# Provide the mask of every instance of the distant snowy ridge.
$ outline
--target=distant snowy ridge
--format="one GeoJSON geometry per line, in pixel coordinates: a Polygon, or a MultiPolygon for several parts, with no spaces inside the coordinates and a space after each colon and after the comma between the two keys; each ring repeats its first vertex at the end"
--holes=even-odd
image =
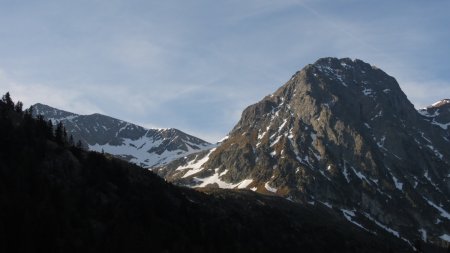
{"type": "Polygon", "coordinates": [[[108,153],[122,159],[136,164],[146,168],[150,168],[166,164],[176,159],[201,151],[212,148],[214,145],[195,137],[173,128],[163,129],[147,129],[137,125],[100,114],[85,115],[81,115],[61,110],[42,104],[34,104],[33,109],[34,115],[43,115],[46,120],[50,120],[55,124],[62,122],[66,128],[68,133],[72,135],[76,141],[81,140],[85,147],[93,151],[108,153]]]}

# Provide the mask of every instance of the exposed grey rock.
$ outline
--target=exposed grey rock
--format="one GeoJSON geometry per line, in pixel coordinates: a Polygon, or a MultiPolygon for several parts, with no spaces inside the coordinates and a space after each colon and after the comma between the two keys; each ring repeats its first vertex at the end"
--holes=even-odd
{"type": "Polygon", "coordinates": [[[194,161],[188,157],[175,163],[158,169],[159,173],[174,182],[194,187],[217,186],[224,188],[246,188],[262,193],[279,195],[294,201],[315,204],[323,203],[370,231],[384,230],[410,241],[422,238],[420,228],[426,231],[428,241],[439,244],[444,233],[450,235],[450,141],[448,124],[450,120],[449,103],[443,102],[418,112],[409,101],[394,78],[379,69],[360,60],[323,58],[297,72],[286,84],[259,102],[245,109],[240,120],[230,133],[228,138],[205,158],[194,161]],[[355,215],[350,217],[349,212],[355,215]]]}

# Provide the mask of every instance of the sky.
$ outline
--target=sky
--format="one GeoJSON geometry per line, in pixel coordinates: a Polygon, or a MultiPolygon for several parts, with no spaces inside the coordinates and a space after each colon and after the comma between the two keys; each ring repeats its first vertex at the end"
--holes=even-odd
{"type": "Polygon", "coordinates": [[[0,0],[0,93],[10,92],[14,100],[21,100],[27,107],[38,102],[80,114],[100,113],[151,128],[176,128],[211,142],[219,140],[233,128],[245,107],[258,101],[285,83],[298,70],[322,57],[344,57],[357,58],[376,66],[395,77],[410,100],[419,109],[441,99],[450,97],[450,0],[364,0],[225,0],[221,1],[199,0],[167,0],[163,1],[141,0],[38,0],[28,1],[0,0]]]}

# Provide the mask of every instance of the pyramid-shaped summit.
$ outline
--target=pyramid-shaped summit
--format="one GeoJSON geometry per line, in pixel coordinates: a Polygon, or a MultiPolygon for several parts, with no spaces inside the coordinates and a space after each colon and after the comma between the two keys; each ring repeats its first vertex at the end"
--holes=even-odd
{"type": "Polygon", "coordinates": [[[285,84],[272,94],[245,109],[240,120],[223,143],[215,149],[181,159],[159,169],[159,173],[175,183],[197,187],[243,188],[267,194],[275,194],[295,201],[316,205],[323,204],[340,213],[349,221],[365,230],[375,233],[386,232],[410,242],[420,239],[436,243],[445,242],[446,235],[450,235],[450,151],[450,131],[438,124],[450,123],[441,121],[437,124],[423,111],[417,111],[402,91],[396,80],[378,68],[359,60],[328,58],[323,58],[299,71],[285,84]]]}

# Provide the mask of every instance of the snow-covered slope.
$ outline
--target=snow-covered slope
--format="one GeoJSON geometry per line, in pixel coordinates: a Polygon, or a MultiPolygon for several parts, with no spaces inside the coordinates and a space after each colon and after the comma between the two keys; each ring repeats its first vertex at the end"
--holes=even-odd
{"type": "Polygon", "coordinates": [[[34,115],[43,115],[46,119],[50,120],[55,124],[61,121],[66,128],[69,135],[73,135],[75,141],[80,140],[90,150],[108,153],[146,168],[167,164],[175,159],[213,147],[213,145],[200,139],[173,128],[165,129],[147,129],[137,125],[100,114],[85,115],[81,115],[61,110],[42,104],[34,104],[33,109],[34,115]]]}

